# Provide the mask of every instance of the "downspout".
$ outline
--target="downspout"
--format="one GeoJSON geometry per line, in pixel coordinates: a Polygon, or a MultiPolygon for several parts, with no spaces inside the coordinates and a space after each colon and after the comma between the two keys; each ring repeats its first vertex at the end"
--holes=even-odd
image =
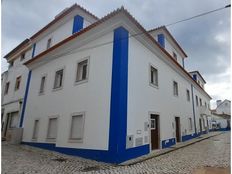
{"type": "Polygon", "coordinates": [[[193,90],[193,86],[191,83],[191,87],[192,99],[192,106],[193,110],[194,122],[195,133],[197,134],[196,124],[195,111],[194,99],[193,90]]]}

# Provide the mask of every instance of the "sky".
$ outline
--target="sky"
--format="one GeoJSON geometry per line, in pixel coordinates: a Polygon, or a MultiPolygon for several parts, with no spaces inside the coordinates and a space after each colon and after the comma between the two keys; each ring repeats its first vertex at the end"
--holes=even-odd
{"type": "MultiPolygon", "coordinates": [[[[76,3],[82,6],[100,18],[123,5],[138,21],[147,30],[174,22],[225,6],[231,3],[229,0],[156,0],[148,0],[144,1],[138,0],[112,0],[108,1],[104,0],[48,0],[2,0],[2,27],[1,72],[7,70],[7,65],[6,61],[3,57],[25,39],[30,37],[36,32],[52,20],[60,12],[65,8],[70,6],[76,3]]],[[[215,101],[227,99],[231,100],[231,80],[230,75],[231,71],[230,38],[231,40],[230,25],[231,21],[230,8],[228,8],[217,12],[167,27],[177,41],[188,55],[185,64],[187,71],[191,71],[198,70],[203,76],[207,83],[205,87],[206,91],[210,94],[213,99],[211,102],[212,109],[215,107],[215,101]]]]}

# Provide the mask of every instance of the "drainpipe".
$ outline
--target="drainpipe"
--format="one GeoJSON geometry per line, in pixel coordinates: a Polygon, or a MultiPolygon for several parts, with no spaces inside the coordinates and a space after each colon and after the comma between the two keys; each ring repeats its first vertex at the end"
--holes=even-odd
{"type": "Polygon", "coordinates": [[[194,122],[195,134],[197,134],[196,124],[196,120],[195,116],[196,118],[195,114],[195,110],[194,99],[193,90],[193,86],[191,83],[191,87],[192,101],[192,106],[193,110],[194,122]]]}

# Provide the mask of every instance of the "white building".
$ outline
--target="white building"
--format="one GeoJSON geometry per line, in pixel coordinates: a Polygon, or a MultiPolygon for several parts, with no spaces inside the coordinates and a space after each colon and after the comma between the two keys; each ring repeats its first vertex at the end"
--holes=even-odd
{"type": "Polygon", "coordinates": [[[218,100],[216,101],[217,105],[216,109],[211,111],[214,113],[219,114],[221,114],[229,115],[230,116],[231,114],[231,101],[226,99],[224,101],[218,100]]]}
{"type": "MultiPolygon", "coordinates": [[[[26,93],[21,114],[19,127],[24,127],[23,143],[69,154],[112,163],[118,163],[146,154],[155,149],[164,148],[171,146],[178,142],[184,141],[198,136],[202,133],[206,133],[209,128],[208,122],[210,97],[203,88],[205,81],[201,84],[184,69],[184,61],[187,55],[164,26],[147,32],[123,7],[99,19],[75,4],[57,17],[57,18],[29,39],[31,57],[24,63],[28,68],[29,75],[26,93]],[[72,32],[73,28],[77,32],[72,32]]],[[[9,56],[8,61],[14,59],[9,56]]],[[[16,55],[15,62],[19,59],[16,55]]],[[[21,67],[26,68],[21,63],[21,67]]]]}

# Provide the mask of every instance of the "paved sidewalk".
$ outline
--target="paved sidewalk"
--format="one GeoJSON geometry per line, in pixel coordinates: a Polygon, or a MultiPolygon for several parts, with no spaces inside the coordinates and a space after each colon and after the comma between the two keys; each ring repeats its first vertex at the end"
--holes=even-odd
{"type": "Polygon", "coordinates": [[[167,153],[163,153],[164,151],[155,151],[155,157],[150,155],[150,158],[139,162],[127,165],[119,165],[117,166],[85,159],[79,157],[66,155],[59,153],[24,145],[11,145],[4,142],[2,144],[2,174],[29,174],[33,173],[40,174],[110,174],[200,174],[207,173],[205,170],[217,172],[213,174],[230,174],[230,132],[216,132],[209,135],[203,135],[202,138],[195,139],[182,143],[176,145],[177,148],[185,145],[185,147],[177,149],[173,147],[171,153],[168,149],[164,149],[167,153]],[[226,170],[226,173],[222,172],[226,170]]]}
{"type": "Polygon", "coordinates": [[[149,159],[163,155],[179,149],[193,144],[209,138],[212,137],[222,134],[224,132],[211,132],[207,134],[204,134],[196,138],[194,138],[190,140],[183,142],[178,143],[168,148],[156,150],[153,151],[147,155],[142,156],[135,159],[129,160],[120,164],[121,165],[125,166],[128,165],[133,165],[144,161],[149,159]]]}

